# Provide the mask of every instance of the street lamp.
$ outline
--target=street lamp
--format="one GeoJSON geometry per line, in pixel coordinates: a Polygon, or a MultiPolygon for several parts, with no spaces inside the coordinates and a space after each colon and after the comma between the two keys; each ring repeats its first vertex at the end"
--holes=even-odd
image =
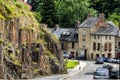
{"type": "Polygon", "coordinates": [[[118,70],[119,70],[119,76],[118,79],[120,79],[120,47],[119,48],[115,47],[115,51],[116,51],[116,53],[118,53],[118,54],[115,54],[117,59],[118,58],[119,59],[119,63],[118,63],[119,64],[119,69],[118,70]],[[118,56],[118,57],[117,57],[118,56]]]}

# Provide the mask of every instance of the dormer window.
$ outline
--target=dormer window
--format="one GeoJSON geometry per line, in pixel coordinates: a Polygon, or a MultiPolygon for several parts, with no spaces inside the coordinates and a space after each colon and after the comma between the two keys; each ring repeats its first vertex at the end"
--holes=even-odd
{"type": "Polygon", "coordinates": [[[70,36],[71,34],[71,32],[69,31],[67,32],[62,32],[61,37],[62,38],[66,38],[70,36]]]}

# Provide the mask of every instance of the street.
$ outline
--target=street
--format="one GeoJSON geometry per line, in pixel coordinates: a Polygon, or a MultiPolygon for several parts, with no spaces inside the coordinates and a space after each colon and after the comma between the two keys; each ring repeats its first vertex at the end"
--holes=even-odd
{"type": "MultiPolygon", "coordinates": [[[[87,65],[85,68],[86,69],[84,69],[80,72],[77,74],[66,79],[64,80],[93,80],[93,73],[96,69],[97,67],[101,67],[104,65],[102,64],[95,64],[95,61],[82,61],[88,64],[87,65]]],[[[44,77],[38,78],[34,79],[36,80],[58,80],[63,77],[67,75],[53,75],[51,76],[44,77]]],[[[110,63],[103,63],[105,64],[109,64],[113,66],[114,68],[112,69],[117,69],[118,70],[119,69],[119,65],[118,64],[110,63]]]]}
{"type": "MultiPolygon", "coordinates": [[[[84,70],[77,74],[71,77],[70,77],[67,79],[65,80],[93,80],[93,73],[96,69],[98,67],[102,67],[104,65],[102,64],[95,64],[95,61],[83,61],[87,63],[87,66],[84,70]]],[[[103,63],[105,64],[109,64],[113,66],[114,68],[112,69],[117,69],[118,70],[119,69],[119,65],[118,64],[110,63],[103,63]]]]}

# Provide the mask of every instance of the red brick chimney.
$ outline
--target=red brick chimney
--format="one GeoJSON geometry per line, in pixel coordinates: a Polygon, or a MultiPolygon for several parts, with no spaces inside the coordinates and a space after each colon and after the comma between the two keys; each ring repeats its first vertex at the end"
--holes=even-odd
{"type": "Polygon", "coordinates": [[[97,25],[97,28],[102,26],[103,27],[104,26],[105,28],[105,17],[104,13],[99,13],[97,25]]]}

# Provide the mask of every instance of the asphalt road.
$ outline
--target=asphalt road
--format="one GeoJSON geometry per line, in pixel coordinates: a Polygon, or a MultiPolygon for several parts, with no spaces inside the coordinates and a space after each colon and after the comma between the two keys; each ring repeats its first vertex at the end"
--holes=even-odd
{"type": "MultiPolygon", "coordinates": [[[[96,69],[97,67],[101,67],[104,65],[102,64],[95,64],[95,61],[82,61],[88,64],[87,65],[85,68],[85,69],[82,70],[82,71],[75,75],[64,80],[94,80],[93,77],[93,73],[96,69]]],[[[63,77],[65,77],[65,75],[51,75],[53,76],[49,76],[36,78],[33,80],[58,80],[63,77]]],[[[105,64],[109,64],[113,66],[115,70],[116,69],[119,69],[119,65],[114,63],[103,63],[105,64]]]]}
{"type": "MultiPolygon", "coordinates": [[[[96,69],[98,67],[102,67],[104,65],[102,64],[95,64],[95,61],[83,61],[86,62],[88,64],[84,70],[77,74],[73,76],[66,79],[67,80],[94,80],[93,77],[93,73],[96,69]]],[[[112,69],[117,69],[118,70],[119,69],[119,65],[114,63],[103,63],[105,64],[109,64],[113,66],[114,68],[112,69]]]]}

